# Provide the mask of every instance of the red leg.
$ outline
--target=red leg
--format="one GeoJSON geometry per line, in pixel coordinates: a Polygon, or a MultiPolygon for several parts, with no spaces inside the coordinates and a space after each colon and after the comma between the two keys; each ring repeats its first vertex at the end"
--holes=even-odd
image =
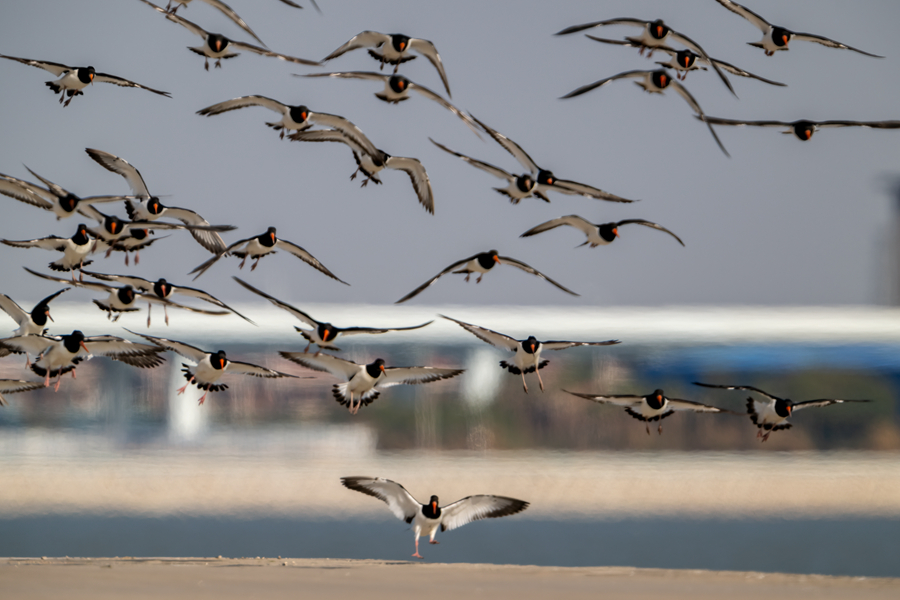
{"type": "Polygon", "coordinates": [[[419,547],[419,538],[417,534],[415,541],[415,553],[411,556],[421,559],[425,558],[419,554],[418,545],[419,547]]]}

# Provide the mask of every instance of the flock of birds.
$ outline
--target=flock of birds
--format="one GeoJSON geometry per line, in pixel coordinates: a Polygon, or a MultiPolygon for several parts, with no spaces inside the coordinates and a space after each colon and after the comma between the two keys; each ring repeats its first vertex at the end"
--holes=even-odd
{"type": "MultiPolygon", "coordinates": [[[[340,283],[348,285],[300,245],[277,237],[277,228],[226,245],[220,234],[236,229],[229,225],[214,225],[191,209],[164,205],[149,190],[139,170],[121,157],[89,147],[86,154],[102,167],[124,178],[131,195],[80,197],[28,168],[39,184],[0,173],[0,193],[54,214],[58,220],[80,215],[96,225],[78,224],[72,236],[0,241],[14,248],[38,248],[62,254],[47,267],[70,276],[61,277],[26,269],[33,276],[106,295],[92,301],[114,321],[125,312],[137,312],[142,302],[148,303],[147,327],[151,325],[151,307],[161,305],[168,325],[170,307],[205,315],[236,315],[252,324],[252,320],[201,289],[133,276],[87,271],[92,256],[119,252],[139,265],[139,252],[160,241],[154,231],[186,230],[212,257],[192,270],[196,280],[225,257],[239,257],[241,269],[250,258],[253,272],[262,257],[281,249],[340,283]],[[103,213],[97,208],[122,204],[128,219],[103,213]],[[203,307],[173,302],[175,295],[204,301],[203,307]]],[[[205,70],[244,51],[300,65],[316,66],[361,48],[379,63],[382,71],[311,73],[298,77],[370,80],[385,86],[375,97],[392,105],[409,99],[412,91],[452,112],[479,137],[486,135],[514,157],[523,170],[513,172],[458,152],[432,139],[438,148],[506,183],[494,189],[515,204],[528,197],[548,202],[550,191],[625,204],[632,201],[588,184],[557,178],[553,172],[538,165],[519,144],[451,103],[440,94],[399,74],[399,67],[421,55],[433,65],[449,99],[450,86],[440,55],[432,42],[404,35],[362,31],[319,62],[272,52],[237,13],[220,0],[201,0],[222,12],[261,45],[243,43],[206,30],[176,13],[192,0],[172,0],[166,8],[139,0],[164,18],[203,39],[202,45],[188,49],[204,58],[205,70]],[[385,64],[394,66],[391,75],[383,72],[385,64]]],[[[164,363],[163,353],[170,350],[195,364],[182,365],[186,382],[179,395],[192,385],[204,391],[198,402],[202,405],[208,394],[228,388],[220,381],[225,373],[267,378],[298,378],[291,374],[250,363],[230,360],[223,350],[213,352],[179,341],[125,330],[143,340],[138,342],[111,335],[87,336],[77,330],[65,335],[49,334],[50,303],[71,287],[63,287],[26,310],[7,295],[0,294],[0,306],[18,325],[12,336],[0,340],[0,357],[25,353],[26,365],[40,380],[0,380],[0,393],[25,392],[49,386],[53,377],[58,391],[62,377],[93,356],[104,356],[138,368],[154,368],[164,363]]],[[[573,98],[621,79],[631,79],[650,94],[672,88],[683,97],[727,154],[713,127],[741,125],[783,128],[805,142],[820,128],[856,126],[900,129],[900,121],[741,121],[707,116],[681,81],[692,71],[711,68],[733,94],[727,73],[778,86],[782,85],[711,57],[698,43],[661,22],[627,18],[605,20],[568,27],[556,35],[566,35],[604,26],[629,25],[641,28],[640,36],[618,40],[586,36],[600,43],[636,48],[650,56],[659,51],[669,56],[662,69],[627,71],[578,88],[562,98],[573,98]]],[[[236,283],[287,312],[312,329],[295,328],[308,343],[302,352],[280,352],[281,357],[309,369],[330,373],[341,381],[332,387],[334,399],[354,414],[377,399],[384,389],[395,385],[428,383],[459,376],[463,369],[427,366],[389,367],[381,357],[362,365],[322,351],[340,352],[335,343],[343,336],[421,329],[432,322],[394,328],[340,327],[315,318],[234,276],[236,283]]],[[[436,204],[428,175],[419,159],[387,155],[348,119],[257,95],[229,99],[196,111],[208,117],[247,107],[261,107],[280,115],[280,120],[265,123],[294,142],[340,142],[350,148],[363,182],[381,184],[380,171],[389,168],[407,173],[419,203],[432,215],[436,204]]],[[[413,526],[417,558],[419,537],[428,535],[432,544],[437,530],[449,530],[475,520],[516,514],[529,506],[525,501],[493,495],[471,496],[442,507],[436,495],[423,505],[397,482],[379,478],[344,477],[343,485],[386,502],[393,513],[413,526]]],[[[499,366],[520,378],[527,394],[526,374],[534,373],[543,391],[540,370],[548,364],[541,351],[618,344],[618,340],[594,342],[518,339],[487,328],[440,315],[484,342],[514,354],[499,366]]],[[[794,410],[867,400],[820,399],[795,402],[750,386],[721,385],[696,382],[696,386],[752,392],[745,407],[763,442],[775,431],[789,429],[794,410]]],[[[723,408],[667,396],[659,389],[648,394],[616,395],[567,392],[583,399],[623,407],[628,414],[650,426],[679,411],[739,414],[723,408]]],[[[95,81],[141,89],[168,97],[168,93],[92,68],[0,55],[4,58],[48,71],[59,79],[45,83],[66,107],[95,81]]],[[[456,261],[396,302],[401,303],[416,297],[447,274],[477,275],[476,283],[497,265],[509,265],[542,279],[571,295],[579,295],[528,264],[492,250],[456,261]]],[[[763,31],[762,41],[751,43],[771,55],[788,49],[791,41],[807,41],[875,57],[869,53],[818,35],[795,32],[773,24],[735,1],[715,0],[763,31]]],[[[566,225],[583,233],[590,248],[614,242],[622,226],[635,224],[662,231],[684,245],[676,233],[643,218],[596,224],[574,214],[540,223],[520,235],[527,238],[566,225]]]]}

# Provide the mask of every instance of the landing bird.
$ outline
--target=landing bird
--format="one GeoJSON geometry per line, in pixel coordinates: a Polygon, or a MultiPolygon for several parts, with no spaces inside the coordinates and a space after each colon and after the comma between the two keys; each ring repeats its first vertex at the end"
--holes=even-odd
{"type": "Polygon", "coordinates": [[[368,52],[374,59],[380,62],[382,70],[385,63],[394,64],[396,74],[400,64],[416,59],[410,54],[413,50],[426,57],[437,70],[444,85],[449,97],[452,97],[447,78],[441,59],[433,43],[427,40],[414,38],[401,34],[386,34],[373,31],[363,31],[334,51],[321,61],[323,63],[350,51],[361,48],[369,48],[368,52]]]}
{"type": "Polygon", "coordinates": [[[139,171],[125,160],[110,153],[95,149],[87,148],[86,152],[94,160],[106,169],[123,177],[135,196],[126,198],[125,205],[128,218],[134,221],[155,221],[161,217],[169,217],[180,221],[191,228],[189,230],[194,239],[209,252],[218,253],[224,250],[226,246],[217,231],[233,230],[234,226],[211,226],[209,222],[197,213],[189,209],[164,206],[157,197],[150,193],[139,171]]]}
{"type": "MultiPolygon", "coordinates": [[[[637,70],[625,72],[595,82],[581,87],[565,95],[562,99],[575,97],[603,86],[615,80],[630,78],[632,79],[639,78],[643,80],[634,83],[650,94],[663,94],[664,90],[671,86],[676,90],[700,117],[706,117],[698,103],[683,85],[669,75],[667,71],[661,70],[649,71],[637,70]]],[[[712,127],[707,123],[709,130],[719,147],[726,156],[730,156],[712,127]]]]}
{"type": "MultiPolygon", "coordinates": [[[[219,316],[228,314],[228,311],[211,311],[174,303],[164,298],[160,298],[154,294],[142,294],[129,284],[122,287],[116,287],[94,282],[73,282],[72,285],[95,291],[107,293],[108,297],[104,300],[92,300],[99,309],[108,313],[108,318],[115,323],[122,313],[140,311],[135,305],[142,301],[161,304],[188,311],[202,314],[219,316]]],[[[26,268],[24,269],[33,275],[53,281],[67,283],[67,280],[36,272],[26,268]]]]}
{"type": "Polygon", "coordinates": [[[46,82],[47,86],[55,93],[61,93],[59,102],[67,107],[74,97],[83,94],[82,90],[90,84],[97,82],[111,83],[117,86],[139,88],[167,97],[171,97],[169,93],[151,88],[117,76],[96,72],[93,66],[83,67],[72,67],[58,63],[14,57],[0,54],[0,58],[4,58],[45,70],[60,78],[55,81],[46,82]],[[68,94],[68,100],[63,101],[68,94]]]}
{"type": "Polygon", "coordinates": [[[336,276],[307,251],[294,243],[276,237],[276,227],[269,227],[266,232],[257,236],[237,241],[229,246],[225,250],[194,269],[189,274],[197,273],[194,280],[198,278],[217,262],[221,257],[234,255],[242,259],[239,268],[243,268],[247,258],[256,259],[250,270],[254,271],[260,259],[264,256],[275,253],[276,249],[281,249],[288,252],[328,276],[346,285],[348,284],[336,276]]]}
{"type": "Polygon", "coordinates": [[[357,165],[357,170],[349,177],[352,181],[360,171],[366,177],[360,187],[365,187],[370,180],[379,185],[382,183],[377,174],[385,169],[399,170],[405,172],[409,177],[420,204],[431,214],[434,214],[434,199],[432,187],[427,173],[421,162],[417,158],[393,156],[379,149],[371,153],[358,143],[355,139],[338,130],[319,130],[298,132],[288,137],[293,141],[316,142],[339,142],[348,146],[351,150],[357,165]]]}
{"type": "Polygon", "coordinates": [[[182,370],[188,383],[177,390],[178,395],[183,394],[189,385],[194,384],[200,389],[205,390],[198,403],[203,404],[209,392],[215,392],[227,389],[229,385],[216,383],[226,372],[262,378],[298,378],[298,377],[249,363],[228,360],[225,351],[220,350],[214,354],[182,342],[137,333],[125,330],[146,339],[152,343],[160,350],[168,350],[196,363],[193,372],[191,366],[183,363],[182,370]]]}
{"type": "Polygon", "coordinates": [[[0,379],[0,406],[5,406],[8,404],[2,394],[9,394],[37,390],[46,386],[41,382],[37,382],[21,380],[4,379],[0,379]]]}
{"type": "Polygon", "coordinates": [[[813,42],[829,47],[834,48],[851,50],[864,55],[876,58],[883,58],[885,57],[868,53],[834,40],[813,34],[793,32],[785,28],[771,24],[762,17],[744,6],[730,0],[717,0],[722,6],[746,19],[755,26],[764,34],[760,42],[747,43],[749,45],[763,49],[767,56],[772,56],[777,51],[784,51],[789,50],[788,46],[791,39],[813,42]]]}
{"type": "Polygon", "coordinates": [[[545,222],[534,227],[519,236],[528,237],[562,226],[569,226],[579,230],[587,236],[587,240],[577,247],[585,246],[589,244],[591,248],[612,243],[619,236],[618,227],[630,224],[638,224],[665,232],[672,236],[683,246],[685,245],[679,237],[667,229],[655,223],[641,219],[630,219],[600,224],[594,224],[577,215],[568,215],[545,222]]]}
{"type": "Polygon", "coordinates": [[[430,544],[439,544],[434,538],[439,527],[442,532],[452,530],[474,521],[487,518],[496,518],[515,514],[524,510],[529,506],[528,502],[508,497],[489,495],[476,495],[467,497],[445,506],[440,507],[438,495],[432,495],[428,504],[421,504],[401,485],[386,478],[357,477],[341,477],[342,484],[349,489],[374,497],[386,503],[394,515],[412,526],[415,538],[415,552],[412,557],[423,558],[418,551],[419,537],[428,535],[430,544]]]}
{"type": "Polygon", "coordinates": [[[859,127],[883,129],[900,129],[900,121],[896,120],[880,121],[822,121],[800,120],[790,122],[782,121],[749,121],[733,120],[707,116],[694,115],[699,119],[711,125],[740,126],[768,127],[777,128],[787,128],[781,133],[794,135],[798,139],[802,141],[809,141],[814,133],[824,128],[853,127],[859,127]]]}
{"type": "Polygon", "coordinates": [[[799,402],[794,402],[789,399],[783,399],[751,386],[732,386],[700,383],[694,381],[694,385],[710,388],[751,391],[766,397],[766,401],[759,401],[750,396],[746,402],[747,412],[751,420],[758,429],[757,437],[764,443],[773,431],[790,429],[793,425],[786,421],[795,410],[801,410],[807,408],[822,407],[834,404],[853,402],[870,402],[870,400],[820,399],[799,402]]]}
{"type": "Polygon", "coordinates": [[[625,407],[625,411],[635,419],[645,422],[647,434],[650,435],[650,422],[659,421],[658,434],[662,433],[662,420],[678,411],[737,414],[727,410],[691,401],[666,397],[662,389],[657,389],[652,393],[645,396],[633,395],[596,395],[565,391],[570,394],[602,404],[609,404],[625,407]]]}
{"type": "Polygon", "coordinates": [[[45,378],[43,385],[47,388],[51,377],[58,377],[54,391],[58,391],[63,374],[71,372],[74,379],[77,365],[93,356],[103,356],[139,368],[153,368],[161,365],[165,359],[157,355],[161,350],[159,346],[134,343],[119,337],[107,335],[85,337],[81,331],[75,330],[71,334],[59,336],[37,335],[18,336],[0,340],[0,357],[13,353],[28,353],[40,355],[31,365],[31,371],[45,378]]]}
{"type": "Polygon", "coordinates": [[[127,200],[134,197],[117,195],[113,196],[102,196],[80,197],[26,168],[46,186],[45,188],[35,184],[6,175],[0,174],[0,193],[20,201],[54,213],[58,220],[67,218],[77,213],[86,217],[84,210],[87,206],[98,203],[106,203],[127,200]]]}
{"type": "Polygon", "coordinates": [[[237,277],[233,277],[240,285],[252,292],[268,300],[277,307],[282,309],[313,328],[312,330],[306,330],[299,327],[294,328],[309,342],[303,352],[307,353],[312,344],[316,344],[319,348],[315,354],[318,356],[322,349],[327,349],[340,352],[340,348],[334,347],[334,341],[340,336],[346,336],[362,334],[381,334],[396,331],[408,331],[423,328],[434,321],[430,321],[416,326],[387,328],[353,327],[338,327],[328,322],[318,321],[305,312],[300,310],[269,295],[237,277]]]}
{"type": "Polygon", "coordinates": [[[506,264],[520,269],[545,280],[568,294],[575,296],[579,295],[526,264],[510,257],[499,256],[497,250],[491,250],[487,252],[482,252],[454,263],[420,286],[396,302],[398,304],[411,299],[435,283],[439,278],[448,273],[465,274],[465,281],[468,282],[472,273],[480,274],[475,283],[480,283],[483,275],[489,271],[497,264],[506,264]]]}
{"type": "Polygon", "coordinates": [[[755,79],[771,85],[785,87],[786,84],[769,80],[739,68],[729,63],[713,58],[708,59],[689,49],[676,50],[666,45],[652,47],[646,46],[641,43],[627,40],[615,40],[601,38],[586,34],[587,38],[603,43],[627,47],[658,50],[666,53],[672,58],[667,62],[657,62],[658,65],[676,70],[679,80],[684,80],[690,71],[701,70],[707,70],[704,65],[714,64],[731,74],[742,77],[755,79]]]}
{"type": "MultiPolygon", "coordinates": [[[[175,294],[182,295],[199,299],[224,309],[255,325],[254,322],[205,291],[189,287],[171,284],[165,278],[161,278],[155,282],[134,276],[106,274],[91,272],[84,272],[87,276],[104,281],[112,282],[126,286],[130,286],[149,297],[154,297],[168,301],[175,294]]],[[[153,302],[148,302],[148,312],[147,327],[151,324],[150,314],[153,302]]],[[[169,318],[167,312],[167,306],[164,302],[165,324],[169,325],[169,318]]]]}
{"type": "MultiPolygon", "coordinates": [[[[38,302],[30,312],[26,311],[7,295],[0,293],[0,308],[14,320],[19,327],[13,331],[13,337],[32,335],[41,335],[45,333],[48,320],[53,321],[50,312],[49,303],[61,294],[72,288],[63,288],[38,302]]],[[[26,352],[26,368],[31,365],[30,357],[26,352]]]]}
{"type": "Polygon", "coordinates": [[[464,370],[423,366],[417,367],[385,367],[385,361],[380,358],[369,364],[360,364],[326,354],[311,356],[305,353],[279,351],[282,357],[310,369],[330,373],[346,382],[333,385],[332,395],[341,406],[347,406],[350,414],[356,414],[361,406],[368,405],[378,398],[382,389],[396,385],[428,383],[454,377],[464,372],[464,370]]]}
{"type": "MultiPolygon", "coordinates": [[[[639,45],[642,56],[646,47],[650,50],[648,56],[652,56],[654,50],[663,46],[668,39],[672,40],[693,50],[706,60],[711,61],[709,55],[695,42],[683,34],[671,29],[660,19],[649,21],[632,18],[619,18],[573,26],[560,31],[555,35],[564,35],[582,31],[594,27],[612,25],[630,25],[642,27],[643,30],[640,37],[626,37],[625,40],[639,45]]],[[[710,62],[717,74],[732,94],[737,96],[729,80],[714,62],[710,62]]]]}
{"type": "Polygon", "coordinates": [[[205,57],[205,69],[209,71],[209,59],[216,59],[216,68],[221,68],[221,60],[235,57],[239,55],[235,50],[249,51],[263,56],[272,57],[292,63],[314,66],[319,66],[319,62],[313,61],[276,53],[264,48],[245,43],[232,40],[221,34],[208,32],[194,23],[175,14],[167,13],[166,10],[146,0],[140,0],[164,15],[167,19],[184,27],[192,33],[204,39],[204,44],[199,47],[189,47],[188,49],[195,53],[205,57]]]}
{"type": "MultiPolygon", "coordinates": [[[[261,44],[265,45],[263,42],[239,15],[225,3],[220,0],[200,0],[218,10],[261,44]]],[[[188,6],[192,0],[170,0],[165,10],[170,14],[175,14],[179,8],[188,6]]]]}
{"type": "Polygon", "coordinates": [[[500,361],[500,366],[515,375],[521,375],[525,394],[528,390],[524,374],[533,372],[537,373],[541,391],[545,390],[544,385],[538,371],[548,365],[550,361],[540,359],[541,350],[560,350],[580,346],[604,346],[618,344],[620,340],[611,340],[600,342],[552,341],[540,342],[533,336],[520,340],[489,329],[440,315],[444,318],[456,323],[479,339],[493,346],[516,353],[512,362],[500,361]]]}
{"type": "Polygon", "coordinates": [[[71,272],[72,281],[75,282],[75,270],[80,270],[93,263],[85,258],[92,252],[96,242],[89,234],[89,230],[85,224],[79,224],[75,234],[70,238],[61,238],[55,235],[44,238],[17,241],[2,239],[0,243],[13,247],[24,248],[37,248],[64,253],[63,257],[49,264],[50,269],[61,272],[71,272]]]}

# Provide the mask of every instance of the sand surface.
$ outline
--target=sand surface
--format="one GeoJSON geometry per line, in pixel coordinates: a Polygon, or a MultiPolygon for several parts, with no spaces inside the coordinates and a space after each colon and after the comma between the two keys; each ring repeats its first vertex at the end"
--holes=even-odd
{"type": "Polygon", "coordinates": [[[470,597],[531,599],[555,596],[571,599],[604,597],[625,598],[759,599],[838,598],[900,598],[900,579],[857,578],[739,572],[686,571],[611,567],[568,568],[517,566],[310,559],[123,558],[71,559],[10,558],[0,560],[0,587],[3,597],[20,599],[64,598],[68,600],[117,598],[181,598],[226,600],[232,598],[366,598],[370,600],[404,598],[457,599],[470,597]]]}

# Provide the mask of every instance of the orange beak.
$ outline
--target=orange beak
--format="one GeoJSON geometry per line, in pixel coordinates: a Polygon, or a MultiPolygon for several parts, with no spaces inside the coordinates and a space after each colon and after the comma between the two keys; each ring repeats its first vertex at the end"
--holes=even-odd
{"type": "Polygon", "coordinates": [[[113,222],[112,224],[111,222],[111,231],[114,235],[116,233],[117,223],[113,222]]]}
{"type": "Polygon", "coordinates": [[[220,40],[217,40],[216,43],[216,51],[219,52],[221,51],[221,47],[222,43],[220,40]]]}
{"type": "Polygon", "coordinates": [[[436,512],[437,508],[437,502],[432,502],[432,508],[433,512],[436,512]]]}
{"type": "Polygon", "coordinates": [[[405,85],[405,82],[401,80],[401,81],[398,82],[398,86],[400,89],[404,89],[405,85]]]}
{"type": "Polygon", "coordinates": [[[658,25],[657,28],[657,37],[662,37],[663,29],[664,28],[660,25],[658,25]]]}
{"type": "Polygon", "coordinates": [[[547,180],[547,184],[550,185],[554,184],[553,183],[553,178],[548,178],[547,180]]]}
{"type": "Polygon", "coordinates": [[[667,84],[667,77],[666,75],[662,75],[660,78],[661,83],[662,87],[665,87],[667,84]]]}
{"type": "Polygon", "coordinates": [[[220,365],[220,369],[223,369],[225,365],[225,361],[223,358],[219,358],[220,365]]]}
{"type": "Polygon", "coordinates": [[[49,309],[46,311],[45,312],[45,316],[48,316],[46,317],[52,321],[50,322],[55,322],[52,318],[50,314],[49,309]]]}
{"type": "Polygon", "coordinates": [[[493,259],[496,263],[500,264],[501,262],[499,258],[499,256],[495,255],[494,257],[493,255],[493,259]]]}
{"type": "Polygon", "coordinates": [[[327,341],[330,332],[331,331],[327,330],[323,333],[325,334],[322,336],[323,341],[327,341]]]}
{"type": "Polygon", "coordinates": [[[383,372],[385,372],[385,368],[383,364],[382,366],[381,364],[380,369],[383,372]]]}
{"type": "Polygon", "coordinates": [[[530,343],[530,347],[533,354],[535,347],[535,345],[533,343],[531,345],[530,343]]]}
{"type": "Polygon", "coordinates": [[[789,41],[789,39],[787,35],[783,35],[782,39],[786,47],[788,45],[789,41]]]}
{"type": "Polygon", "coordinates": [[[83,341],[80,344],[81,347],[89,354],[90,354],[90,351],[87,347],[83,341]]]}
{"type": "Polygon", "coordinates": [[[619,236],[617,228],[614,228],[612,231],[616,237],[620,237],[619,236]]]}
{"type": "Polygon", "coordinates": [[[164,297],[168,295],[168,293],[165,285],[161,286],[160,287],[161,291],[164,297]]]}
{"type": "Polygon", "coordinates": [[[405,50],[406,44],[405,42],[401,42],[399,45],[401,52],[405,50]]]}
{"type": "Polygon", "coordinates": [[[272,240],[274,244],[275,242],[275,234],[273,233],[271,234],[270,235],[270,236],[272,240]]]}
{"type": "Polygon", "coordinates": [[[661,402],[662,401],[662,397],[661,395],[657,395],[657,400],[661,402]]]}
{"type": "Polygon", "coordinates": [[[811,139],[812,134],[812,130],[808,130],[804,133],[806,134],[806,138],[807,140],[811,139]]]}
{"type": "Polygon", "coordinates": [[[308,113],[304,111],[304,112],[301,113],[301,117],[303,121],[306,121],[308,117],[308,113]]]}
{"type": "Polygon", "coordinates": [[[690,60],[688,56],[685,56],[684,59],[684,65],[686,69],[689,65],[689,60],[690,60]]]}

